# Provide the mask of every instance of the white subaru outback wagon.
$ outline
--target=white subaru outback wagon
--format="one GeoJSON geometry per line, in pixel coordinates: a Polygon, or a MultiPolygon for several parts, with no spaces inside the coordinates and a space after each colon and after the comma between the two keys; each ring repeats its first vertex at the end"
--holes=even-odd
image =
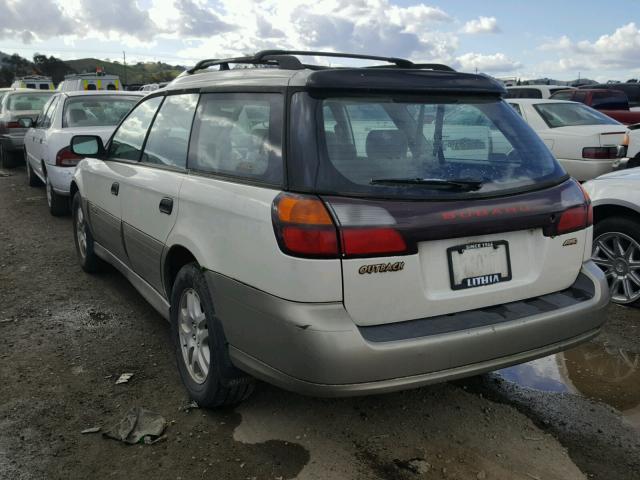
{"type": "Polygon", "coordinates": [[[419,65],[403,59],[292,51],[264,51],[248,57],[202,61],[165,88],[144,98],[121,123],[105,146],[99,137],[77,136],[71,141],[74,153],[88,157],[79,164],[72,183],[75,242],[82,268],[93,273],[103,260],[114,265],[171,324],[180,374],[191,396],[202,406],[217,406],[241,401],[251,392],[255,377],[303,394],[340,396],[392,391],[485,372],[556,352],[592,338],[600,329],[609,295],[604,274],[591,260],[592,208],[580,185],[568,176],[539,138],[502,99],[504,88],[486,77],[456,72],[444,65],[419,65]],[[374,67],[341,68],[302,64],[301,55],[353,57],[378,62],[374,67]]]}

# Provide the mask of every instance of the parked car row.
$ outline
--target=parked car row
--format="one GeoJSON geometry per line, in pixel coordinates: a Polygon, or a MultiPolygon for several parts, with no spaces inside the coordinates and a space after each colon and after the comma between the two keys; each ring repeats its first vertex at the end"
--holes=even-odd
{"type": "Polygon", "coordinates": [[[34,123],[30,118],[21,121],[23,126],[30,128],[25,135],[24,150],[29,185],[36,186],[43,183],[46,187],[48,207],[53,215],[62,215],[69,212],[69,201],[70,187],[74,168],[82,157],[73,154],[69,146],[71,138],[75,135],[84,134],[98,135],[106,142],[117,125],[143,95],[136,92],[104,91],[72,91],[53,95],[44,106],[42,113],[34,123]]]}
{"type": "Polygon", "coordinates": [[[179,371],[189,395],[202,406],[213,407],[240,402],[251,393],[256,378],[302,393],[335,396],[388,392],[471,375],[542,357],[588,340],[599,333],[610,296],[622,304],[640,299],[640,226],[640,207],[614,210],[615,200],[606,185],[633,172],[611,174],[582,186],[567,171],[582,179],[600,173],[599,160],[625,142],[626,127],[585,105],[568,101],[504,99],[505,88],[488,77],[457,72],[443,65],[418,65],[404,59],[314,52],[314,56],[364,59],[383,64],[374,68],[337,68],[302,64],[296,51],[267,51],[240,58],[202,61],[166,87],[134,97],[134,92],[63,92],[51,97],[25,139],[29,183],[45,182],[52,214],[64,213],[66,192],[70,194],[74,241],[80,266],[95,274],[105,262],[114,265],[170,324],[179,371]]]}

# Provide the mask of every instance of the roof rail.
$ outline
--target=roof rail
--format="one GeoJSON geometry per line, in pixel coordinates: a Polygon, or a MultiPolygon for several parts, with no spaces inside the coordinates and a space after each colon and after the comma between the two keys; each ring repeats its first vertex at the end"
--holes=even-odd
{"type": "Polygon", "coordinates": [[[229,64],[273,65],[281,69],[298,69],[307,68],[294,55],[315,56],[372,60],[381,61],[393,64],[401,68],[413,68],[414,64],[409,60],[399,58],[368,55],[314,51],[292,50],[264,50],[258,52],[252,56],[218,59],[208,59],[200,61],[193,67],[186,72],[189,73],[194,73],[199,70],[205,69],[212,66],[219,65],[221,70],[229,70],[229,64]]]}

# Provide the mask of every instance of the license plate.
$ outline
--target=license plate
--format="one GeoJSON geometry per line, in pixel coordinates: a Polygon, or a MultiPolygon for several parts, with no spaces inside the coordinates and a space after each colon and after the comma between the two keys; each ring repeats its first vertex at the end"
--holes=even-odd
{"type": "Polygon", "coordinates": [[[455,246],[447,249],[451,289],[458,290],[479,287],[512,280],[512,276],[508,241],[502,240],[497,241],[479,242],[455,246]]]}

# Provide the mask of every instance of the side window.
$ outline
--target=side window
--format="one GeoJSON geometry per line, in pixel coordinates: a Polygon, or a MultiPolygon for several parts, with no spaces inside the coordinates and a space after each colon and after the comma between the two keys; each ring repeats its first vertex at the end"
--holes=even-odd
{"type": "Polygon", "coordinates": [[[113,158],[137,161],[140,159],[141,152],[147,132],[155,114],[162,101],[163,97],[154,97],[138,105],[129,115],[119,127],[114,136],[109,149],[109,158],[113,158]]]}
{"type": "Polygon", "coordinates": [[[521,116],[522,116],[522,112],[519,104],[513,103],[509,103],[510,106],[521,116]]]}
{"type": "Polygon", "coordinates": [[[198,94],[170,95],[165,100],[156,117],[150,131],[141,160],[142,162],[168,166],[185,167],[190,133],[193,119],[198,101],[198,94]]]}
{"type": "Polygon", "coordinates": [[[283,168],[282,162],[283,97],[279,94],[237,93],[212,93],[202,95],[195,118],[188,164],[189,168],[206,172],[250,179],[278,185],[282,183],[283,168]]]}
{"type": "Polygon", "coordinates": [[[37,127],[45,129],[50,128],[55,110],[58,103],[60,97],[57,96],[52,98],[44,108],[43,111],[42,120],[38,123],[37,127]]]}

